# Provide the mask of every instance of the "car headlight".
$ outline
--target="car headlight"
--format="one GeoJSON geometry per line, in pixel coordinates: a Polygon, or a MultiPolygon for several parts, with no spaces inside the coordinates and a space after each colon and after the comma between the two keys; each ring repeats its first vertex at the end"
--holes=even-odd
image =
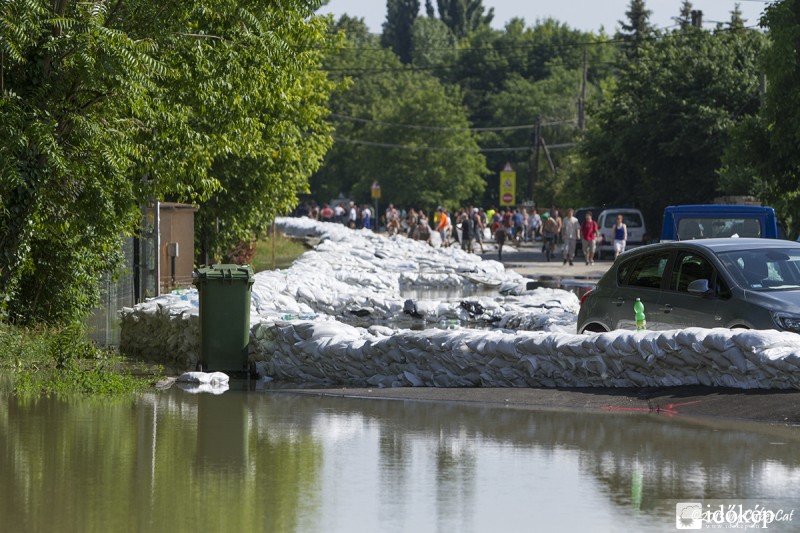
{"type": "Polygon", "coordinates": [[[781,329],[793,332],[800,333],[800,315],[796,315],[783,313],[773,313],[773,319],[775,322],[781,329]]]}

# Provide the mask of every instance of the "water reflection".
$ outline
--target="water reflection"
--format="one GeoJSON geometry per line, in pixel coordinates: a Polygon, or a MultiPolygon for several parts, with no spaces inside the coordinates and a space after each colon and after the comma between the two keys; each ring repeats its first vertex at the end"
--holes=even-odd
{"type": "Polygon", "coordinates": [[[5,396],[0,406],[0,514],[8,531],[552,531],[672,531],[676,501],[718,499],[777,501],[800,490],[800,436],[797,429],[756,424],[599,412],[529,411],[478,405],[335,398],[279,392],[231,391],[221,396],[193,395],[174,390],[129,401],[40,399],[28,402],[5,396]]]}

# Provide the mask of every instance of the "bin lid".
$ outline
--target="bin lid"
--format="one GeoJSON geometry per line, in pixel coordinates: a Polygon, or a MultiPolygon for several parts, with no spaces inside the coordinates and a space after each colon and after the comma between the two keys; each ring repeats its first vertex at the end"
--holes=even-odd
{"type": "Polygon", "coordinates": [[[229,280],[240,280],[254,283],[254,273],[252,267],[249,265],[225,264],[215,264],[210,266],[202,266],[197,269],[194,274],[194,283],[206,279],[229,280]]]}

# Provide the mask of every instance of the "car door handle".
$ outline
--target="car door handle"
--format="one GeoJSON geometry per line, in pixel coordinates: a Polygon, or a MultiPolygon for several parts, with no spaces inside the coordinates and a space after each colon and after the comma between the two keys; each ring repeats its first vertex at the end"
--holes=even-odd
{"type": "Polygon", "coordinates": [[[625,299],[623,298],[617,298],[614,302],[617,307],[620,307],[625,304],[625,299]]]}
{"type": "Polygon", "coordinates": [[[665,313],[669,313],[673,310],[673,306],[672,306],[669,304],[665,304],[660,310],[665,313]]]}

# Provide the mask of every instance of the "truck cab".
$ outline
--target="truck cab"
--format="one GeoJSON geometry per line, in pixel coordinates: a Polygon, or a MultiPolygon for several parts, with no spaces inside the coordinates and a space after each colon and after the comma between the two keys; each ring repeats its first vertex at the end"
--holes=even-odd
{"type": "Polygon", "coordinates": [[[707,204],[709,205],[700,205],[668,206],[664,211],[661,238],[661,242],[708,238],[731,237],[750,237],[776,239],[785,238],[772,207],[741,205],[707,204]]]}

